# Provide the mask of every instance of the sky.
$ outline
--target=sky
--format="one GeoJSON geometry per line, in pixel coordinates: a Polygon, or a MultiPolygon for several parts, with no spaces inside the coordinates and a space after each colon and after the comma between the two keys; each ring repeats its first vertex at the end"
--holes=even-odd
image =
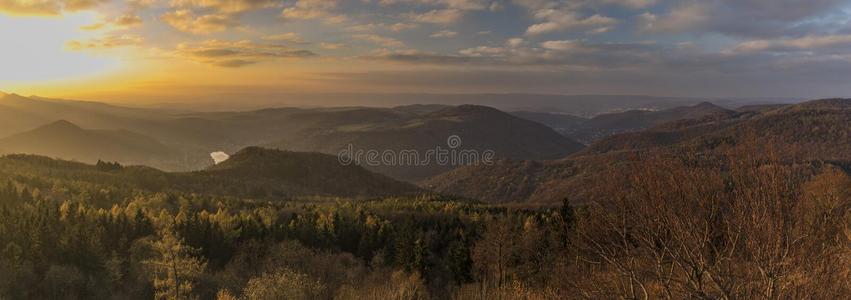
{"type": "Polygon", "coordinates": [[[851,96],[851,0],[586,0],[564,1],[538,0],[163,0],[0,0],[0,90],[22,94],[119,102],[157,102],[227,95],[234,98],[255,93],[519,93],[562,94],[629,94],[704,97],[796,97],[811,98],[851,96]]]}

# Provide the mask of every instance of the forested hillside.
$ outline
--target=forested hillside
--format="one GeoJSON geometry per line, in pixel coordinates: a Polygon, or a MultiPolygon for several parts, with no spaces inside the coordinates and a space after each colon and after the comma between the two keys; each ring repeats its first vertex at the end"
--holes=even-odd
{"type": "Polygon", "coordinates": [[[588,119],[581,118],[569,115],[545,113],[515,112],[516,116],[544,124],[573,139],[589,145],[613,135],[635,132],[676,121],[698,119],[709,117],[714,118],[727,118],[735,114],[735,112],[708,102],[703,102],[690,106],[683,106],[657,110],[633,110],[601,114],[588,119]]]}
{"type": "MultiPolygon", "coordinates": [[[[535,160],[560,158],[582,149],[583,145],[559,134],[547,127],[489,107],[470,105],[463,105],[455,107],[445,107],[435,110],[412,109],[401,107],[390,110],[362,109],[343,111],[335,113],[299,112],[296,117],[320,117],[323,123],[297,131],[292,135],[267,144],[273,148],[301,151],[315,151],[336,155],[350,146],[355,150],[395,151],[414,150],[421,154],[439,147],[448,149],[447,141],[450,136],[460,136],[459,149],[473,150],[481,152],[489,150],[494,152],[497,157],[535,160]]],[[[443,165],[432,162],[424,165],[414,166],[403,164],[373,166],[363,165],[369,169],[404,180],[417,181],[453,169],[456,165],[443,165]]]]}
{"type": "Polygon", "coordinates": [[[107,191],[115,187],[152,192],[175,192],[257,199],[278,200],[307,197],[329,197],[372,198],[395,195],[418,195],[426,192],[411,184],[397,181],[382,175],[370,172],[358,166],[342,166],[335,157],[326,154],[290,152],[257,148],[247,148],[234,155],[226,162],[202,171],[179,173],[170,173],[143,166],[124,166],[117,163],[100,161],[95,165],[51,159],[46,157],[27,155],[8,155],[0,158],[0,176],[11,178],[34,180],[38,188],[49,189],[56,183],[68,180],[91,186],[97,186],[107,191]],[[334,186],[327,183],[334,182],[334,186]]]}
{"type": "MultiPolygon", "coordinates": [[[[795,298],[840,299],[851,293],[851,224],[851,159],[849,155],[849,101],[825,100],[790,106],[766,108],[667,123],[640,132],[608,138],[564,159],[544,161],[501,159],[496,164],[457,169],[427,182],[442,195],[351,165],[341,165],[337,156],[246,147],[219,164],[194,172],[165,172],[154,168],[103,161],[87,164],[31,155],[12,154],[0,157],[0,299],[614,299],[776,299],[795,298]]],[[[486,107],[405,107],[406,113],[428,114],[428,129],[463,123],[494,127],[486,107]]],[[[60,122],[60,128],[79,130],[60,122]]]]}
{"type": "MultiPolygon", "coordinates": [[[[491,206],[437,197],[390,197],[369,201],[320,198],[278,201],[176,191],[152,191],[127,184],[126,177],[107,174],[121,170],[119,165],[106,163],[70,173],[67,169],[84,168],[78,164],[46,159],[4,159],[0,183],[0,296],[11,299],[152,299],[474,299],[685,298],[696,297],[734,299],[804,298],[837,299],[851,292],[847,284],[851,259],[851,178],[845,165],[787,166],[775,162],[743,157],[730,160],[726,174],[704,166],[702,159],[674,160],[664,156],[647,160],[622,187],[608,182],[595,187],[608,193],[608,198],[573,207],[570,192],[564,202],[547,207],[491,206]]],[[[156,175],[149,170],[138,169],[134,173],[156,175]]]]}
{"type": "Polygon", "coordinates": [[[851,83],[851,0],[16,0],[0,0],[0,161],[0,300],[682,300],[851,300],[851,97],[851,83]]]}
{"type": "Polygon", "coordinates": [[[660,125],[644,131],[612,136],[591,145],[582,151],[561,160],[541,162],[539,168],[526,168],[524,163],[505,161],[489,166],[484,165],[463,167],[428,180],[424,185],[439,192],[494,202],[529,201],[536,202],[559,202],[565,193],[573,193],[577,201],[583,202],[598,199],[596,189],[603,181],[618,187],[630,177],[635,166],[644,164],[649,157],[664,155],[680,160],[698,159],[709,168],[728,169],[727,161],[730,156],[752,155],[759,159],[774,159],[785,165],[820,165],[826,162],[842,165],[851,161],[851,128],[847,125],[851,120],[851,100],[834,99],[812,101],[796,105],[779,107],[758,112],[753,111],[677,121],[660,125]],[[502,187],[502,192],[493,193],[493,186],[502,187]]]}

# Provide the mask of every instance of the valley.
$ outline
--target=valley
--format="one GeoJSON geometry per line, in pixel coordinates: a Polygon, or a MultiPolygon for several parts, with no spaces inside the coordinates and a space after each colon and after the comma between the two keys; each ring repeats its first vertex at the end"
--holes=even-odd
{"type": "Polygon", "coordinates": [[[772,294],[805,294],[828,298],[846,294],[848,289],[826,278],[846,277],[849,260],[848,217],[851,213],[851,99],[830,99],[729,110],[707,103],[655,111],[634,111],[584,118],[544,113],[518,112],[511,114],[479,105],[421,105],[386,108],[280,108],[243,112],[166,112],[147,118],[153,112],[84,102],[61,102],[14,98],[18,106],[42,115],[47,124],[15,123],[22,130],[0,140],[0,233],[0,273],[0,294],[16,298],[49,298],[71,293],[74,298],[149,298],[174,287],[155,278],[179,274],[171,280],[187,292],[204,299],[232,299],[266,295],[296,299],[333,299],[526,298],[543,299],[604,298],[633,295],[634,289],[618,289],[617,277],[663,267],[669,274],[647,273],[634,277],[634,286],[660,285],[678,297],[698,293],[759,299],[768,284],[783,286],[772,294]],[[451,148],[455,141],[464,149],[494,150],[496,161],[471,165],[360,165],[343,163],[335,152],[349,144],[360,149],[425,151],[436,145],[451,148]],[[695,267],[719,281],[688,275],[695,267]],[[753,275],[766,268],[777,270],[775,275],[753,275]],[[177,273],[162,264],[181,265],[177,273]],[[622,237],[634,239],[625,249],[622,237]],[[804,236],[791,243],[791,235],[804,236]]]}

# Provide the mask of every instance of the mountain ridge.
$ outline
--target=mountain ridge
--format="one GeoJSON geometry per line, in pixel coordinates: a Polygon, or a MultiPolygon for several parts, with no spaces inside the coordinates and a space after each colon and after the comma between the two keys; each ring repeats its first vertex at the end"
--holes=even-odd
{"type": "MultiPolygon", "coordinates": [[[[583,145],[559,134],[550,128],[534,122],[519,118],[493,108],[474,105],[447,107],[411,115],[407,111],[366,109],[355,111],[360,115],[359,122],[341,122],[339,117],[334,119],[335,127],[324,126],[319,130],[311,128],[294,132],[290,139],[264,144],[265,147],[299,151],[315,151],[336,155],[349,148],[360,150],[392,151],[413,150],[423,154],[437,147],[447,148],[447,139],[454,135],[461,138],[460,149],[481,151],[492,150],[499,157],[521,159],[555,159],[581,150],[583,145]]],[[[388,165],[378,166],[368,166],[369,169],[397,178],[413,181],[417,181],[450,169],[453,167],[433,164],[417,167],[388,165]]]]}
{"type": "MultiPolygon", "coordinates": [[[[598,186],[601,181],[613,186],[626,183],[637,166],[653,157],[663,155],[669,160],[692,160],[710,164],[746,154],[757,160],[775,160],[791,166],[811,164],[818,166],[824,162],[845,165],[851,161],[851,126],[851,99],[825,101],[817,100],[765,111],[730,114],[725,117],[708,117],[697,119],[676,121],[643,131],[616,135],[593,144],[583,151],[560,160],[542,162],[539,168],[532,169],[524,168],[524,162],[501,162],[492,166],[473,166],[460,168],[431,178],[423,184],[438,192],[491,202],[525,202],[553,203],[570,196],[587,201],[594,199],[588,187],[598,186]],[[485,187],[516,187],[494,195],[485,187]]],[[[724,168],[723,163],[715,168],[724,168]]]]}
{"type": "Polygon", "coordinates": [[[408,183],[401,182],[354,165],[346,166],[339,163],[334,156],[317,153],[291,152],[251,147],[232,155],[233,160],[204,170],[189,172],[167,172],[145,166],[125,166],[109,163],[97,165],[51,158],[44,156],[28,154],[9,154],[0,156],[0,174],[30,177],[66,178],[78,181],[137,188],[152,192],[175,192],[284,201],[299,198],[340,197],[358,199],[368,199],[382,197],[424,195],[427,191],[408,183]]]}
{"type": "Polygon", "coordinates": [[[633,110],[619,113],[603,114],[590,119],[577,126],[573,129],[565,132],[566,135],[580,141],[590,144],[612,135],[638,131],[674,121],[702,118],[711,116],[724,117],[734,114],[734,111],[719,106],[709,102],[702,102],[692,106],[684,106],[655,111],[645,110],[633,110]]]}
{"type": "MultiPolygon", "coordinates": [[[[306,195],[359,196],[384,196],[417,194],[425,192],[414,185],[398,181],[383,175],[368,171],[360,166],[341,164],[337,157],[321,153],[285,151],[258,147],[247,147],[231,155],[229,159],[221,163],[193,173],[204,176],[237,178],[241,182],[247,185],[270,183],[286,183],[290,186],[284,188],[306,195]]],[[[279,191],[282,195],[290,192],[279,191]]]]}
{"type": "Polygon", "coordinates": [[[8,152],[38,154],[53,157],[92,163],[98,160],[122,161],[131,164],[149,164],[157,160],[166,159],[175,154],[173,150],[150,137],[126,130],[92,130],[84,129],[66,120],[59,120],[44,125],[31,130],[0,139],[0,147],[8,152]]]}
{"type": "MultiPolygon", "coordinates": [[[[336,155],[349,144],[368,149],[385,150],[398,150],[412,148],[423,151],[445,144],[448,136],[461,135],[465,144],[483,152],[491,145],[497,145],[497,154],[520,159],[545,159],[557,157],[576,151],[582,146],[544,128],[511,118],[499,110],[471,107],[457,109],[444,105],[412,105],[389,108],[344,107],[336,108],[267,108],[255,111],[202,113],[127,108],[94,102],[59,100],[13,95],[0,103],[0,137],[29,131],[51,122],[62,119],[90,130],[121,128],[153,138],[177,152],[174,156],[158,161],[145,161],[149,165],[171,171],[200,170],[213,164],[208,153],[220,151],[233,153],[247,146],[261,146],[287,150],[320,152],[336,155]],[[525,128],[526,132],[513,134],[526,138],[526,142],[508,143],[503,141],[514,137],[498,131],[511,132],[506,127],[525,128]],[[520,127],[507,125],[525,123],[520,127]]],[[[446,170],[438,166],[417,169],[405,166],[371,167],[398,179],[415,181],[446,170]]],[[[136,164],[138,160],[120,160],[124,163],[136,164]]]]}

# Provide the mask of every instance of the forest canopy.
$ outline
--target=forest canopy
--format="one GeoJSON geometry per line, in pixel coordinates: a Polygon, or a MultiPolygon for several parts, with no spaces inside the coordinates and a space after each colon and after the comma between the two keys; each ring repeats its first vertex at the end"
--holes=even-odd
{"type": "Polygon", "coordinates": [[[851,261],[851,181],[846,164],[820,163],[790,165],[744,157],[726,159],[724,173],[700,158],[660,156],[632,169],[625,188],[599,189],[611,198],[605,202],[583,202],[567,194],[560,206],[493,205],[436,196],[385,197],[359,200],[319,197],[283,200],[197,193],[192,190],[160,189],[154,171],[104,162],[94,166],[29,156],[4,157],[0,184],[0,295],[12,299],[52,298],[83,299],[413,299],[449,298],[466,299],[517,298],[534,299],[605,298],[837,298],[848,294],[849,265],[851,261]]]}

